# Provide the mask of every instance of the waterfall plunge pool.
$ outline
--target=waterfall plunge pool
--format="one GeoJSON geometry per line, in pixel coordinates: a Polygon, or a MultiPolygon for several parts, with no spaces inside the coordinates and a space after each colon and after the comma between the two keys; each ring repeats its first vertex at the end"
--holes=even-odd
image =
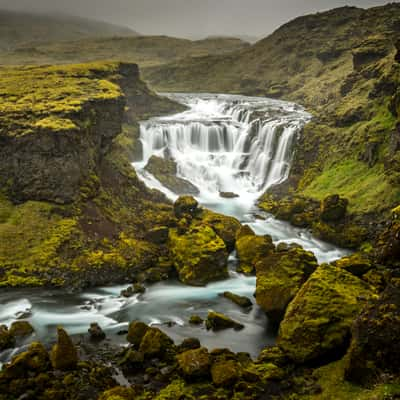
{"type": "MultiPolygon", "coordinates": [[[[200,204],[217,212],[234,216],[242,222],[250,225],[257,234],[270,234],[275,242],[297,243],[314,253],[320,262],[328,262],[345,256],[346,251],[313,238],[308,231],[293,227],[266,214],[263,220],[254,216],[261,213],[255,205],[258,198],[268,187],[284,181],[288,176],[298,136],[310,117],[302,108],[292,103],[262,98],[227,95],[199,94],[166,94],[171,98],[187,106],[189,110],[176,115],[151,119],[141,123],[141,140],[143,148],[143,160],[133,164],[142,180],[150,187],[160,190],[174,201],[180,194],[169,191],[153,176],[144,169],[151,156],[170,157],[176,162],[178,177],[188,180],[199,189],[199,193],[196,197],[200,204]],[[220,192],[234,192],[240,197],[232,199],[221,198],[220,192]]],[[[219,296],[220,292],[229,291],[252,298],[256,281],[255,277],[246,277],[235,272],[236,258],[233,253],[230,257],[230,278],[201,288],[188,287],[174,281],[162,282],[148,287],[145,294],[127,299],[120,296],[120,292],[127,285],[92,289],[76,294],[61,291],[17,290],[0,293],[0,324],[11,324],[15,319],[23,318],[29,320],[36,330],[36,338],[48,343],[55,338],[56,326],[63,325],[70,334],[85,334],[91,322],[97,322],[104,329],[111,340],[122,345],[126,342],[118,333],[126,329],[130,321],[138,319],[161,328],[177,342],[187,337],[197,337],[208,348],[228,347],[235,351],[249,352],[254,358],[264,346],[274,343],[274,334],[268,331],[268,322],[263,312],[255,304],[250,311],[244,311],[226,299],[219,296]],[[246,326],[241,332],[231,330],[215,333],[189,324],[188,320],[193,313],[205,318],[210,309],[225,313],[246,326]]],[[[13,351],[0,353],[0,362],[8,360],[13,351]]]]}

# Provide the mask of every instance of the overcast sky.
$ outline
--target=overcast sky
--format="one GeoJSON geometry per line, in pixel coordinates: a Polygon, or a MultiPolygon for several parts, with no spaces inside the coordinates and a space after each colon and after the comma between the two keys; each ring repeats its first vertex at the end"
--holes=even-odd
{"type": "Polygon", "coordinates": [[[262,37],[271,32],[283,23],[297,16],[312,12],[325,10],[346,5],[354,5],[362,7],[367,7],[384,4],[389,1],[371,0],[0,0],[0,8],[29,11],[53,13],[60,12],[102,20],[127,26],[144,34],[164,34],[172,36],[193,37],[212,35],[233,35],[238,34],[262,37]]]}

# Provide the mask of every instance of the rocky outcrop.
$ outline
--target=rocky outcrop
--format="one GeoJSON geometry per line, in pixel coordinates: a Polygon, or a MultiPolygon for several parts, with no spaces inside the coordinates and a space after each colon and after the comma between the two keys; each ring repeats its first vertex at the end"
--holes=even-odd
{"type": "Polygon", "coordinates": [[[206,326],[208,330],[219,331],[221,330],[233,328],[235,330],[240,330],[244,328],[244,326],[240,323],[236,321],[235,321],[223,314],[212,311],[211,310],[208,314],[206,322],[206,326]]]}
{"type": "Polygon", "coordinates": [[[50,356],[51,362],[54,369],[66,371],[75,369],[77,367],[78,359],[78,355],[77,350],[71,339],[65,330],[61,328],[57,329],[58,338],[57,343],[53,347],[50,356]]]}

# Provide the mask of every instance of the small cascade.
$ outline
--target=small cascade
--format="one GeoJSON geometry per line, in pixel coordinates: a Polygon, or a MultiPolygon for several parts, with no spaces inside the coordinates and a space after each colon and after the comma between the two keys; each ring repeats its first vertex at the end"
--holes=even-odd
{"type": "Polygon", "coordinates": [[[196,95],[176,94],[169,97],[188,106],[189,110],[175,116],[153,119],[142,123],[140,137],[143,147],[142,168],[153,154],[162,158],[167,154],[174,159],[177,164],[178,177],[188,180],[200,190],[200,197],[209,199],[219,197],[219,192],[233,192],[241,196],[256,198],[269,187],[287,179],[289,173],[297,135],[309,118],[306,112],[294,104],[269,99],[223,95],[196,95]]]}

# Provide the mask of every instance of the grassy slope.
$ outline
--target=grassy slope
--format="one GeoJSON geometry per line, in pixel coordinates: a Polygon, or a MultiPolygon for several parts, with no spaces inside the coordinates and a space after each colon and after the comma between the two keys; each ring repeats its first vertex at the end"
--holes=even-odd
{"type": "Polygon", "coordinates": [[[87,38],[117,36],[133,36],[138,33],[126,28],[102,22],[76,17],[60,15],[45,15],[33,14],[0,10],[0,49],[6,50],[25,45],[32,45],[49,42],[54,42],[87,38]]]}
{"type": "Polygon", "coordinates": [[[291,184],[298,192],[319,199],[336,192],[349,198],[351,211],[360,213],[388,210],[400,201],[398,174],[400,166],[388,150],[391,133],[395,128],[396,118],[387,111],[394,89],[399,83],[399,66],[394,64],[395,51],[393,42],[400,32],[400,4],[392,4],[367,10],[348,7],[298,18],[283,26],[271,35],[247,49],[225,56],[211,56],[194,59],[188,58],[178,63],[144,69],[144,76],[156,89],[166,91],[196,91],[229,92],[276,97],[297,101],[307,107],[316,117],[312,123],[306,127],[301,146],[297,155],[293,173],[296,177],[291,184]],[[377,163],[370,168],[366,163],[359,160],[371,142],[378,142],[377,163]],[[353,53],[360,55],[353,64],[353,53]]]}

